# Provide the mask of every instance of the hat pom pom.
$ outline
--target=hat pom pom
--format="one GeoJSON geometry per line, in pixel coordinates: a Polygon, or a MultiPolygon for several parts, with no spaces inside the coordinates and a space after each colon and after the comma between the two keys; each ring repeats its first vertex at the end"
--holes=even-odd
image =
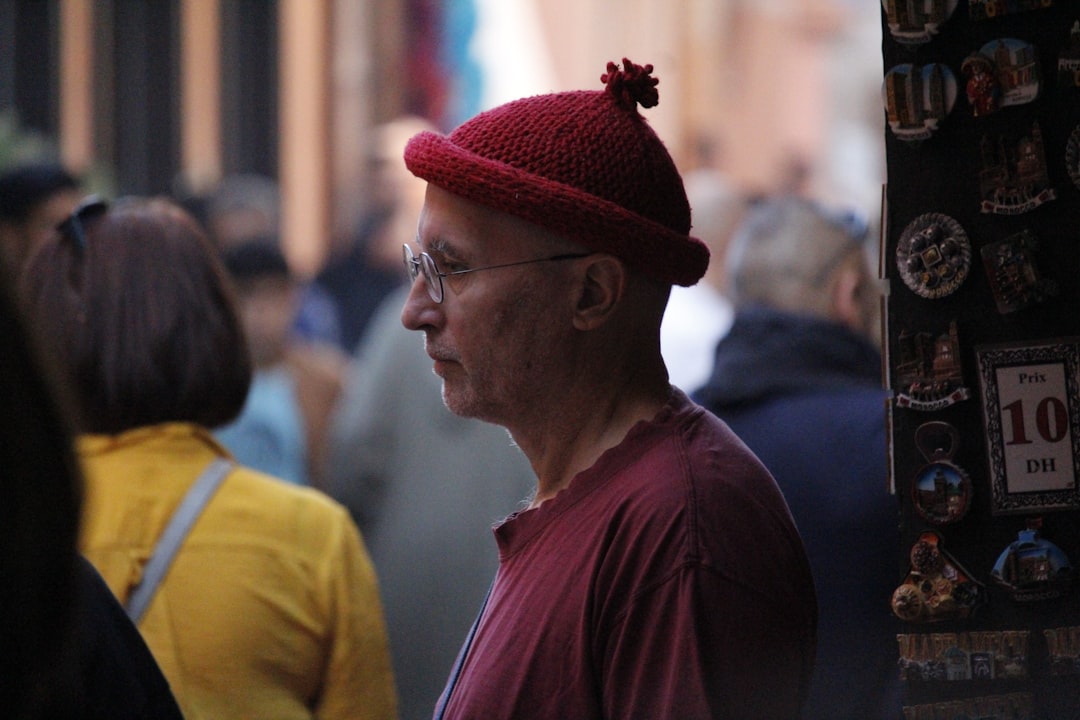
{"type": "Polygon", "coordinates": [[[629,59],[623,58],[623,69],[613,62],[608,63],[606,72],[600,78],[606,85],[606,89],[624,109],[634,111],[639,103],[644,108],[650,108],[658,104],[658,92],[656,87],[660,81],[650,75],[653,71],[653,65],[647,64],[643,66],[632,63],[629,59]]]}

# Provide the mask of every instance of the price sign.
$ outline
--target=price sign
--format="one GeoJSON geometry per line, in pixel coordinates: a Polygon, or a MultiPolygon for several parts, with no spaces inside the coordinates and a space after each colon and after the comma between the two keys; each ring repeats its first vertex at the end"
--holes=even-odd
{"type": "Polygon", "coordinates": [[[1077,463],[1080,434],[1080,414],[1077,407],[1080,360],[1080,344],[1056,341],[1049,344],[1036,346],[979,348],[977,354],[982,392],[992,490],[992,505],[994,513],[1023,513],[1080,507],[1080,496],[1077,492],[1077,463]]]}
{"type": "Polygon", "coordinates": [[[1017,493],[1072,489],[1075,484],[1074,465],[1065,379],[1064,363],[997,368],[996,374],[1000,406],[1006,483],[1008,492],[1017,493]]]}

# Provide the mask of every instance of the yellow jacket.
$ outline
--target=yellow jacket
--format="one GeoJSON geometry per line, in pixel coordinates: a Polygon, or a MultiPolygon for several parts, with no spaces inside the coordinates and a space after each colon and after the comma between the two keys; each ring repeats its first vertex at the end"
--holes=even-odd
{"type": "MultiPolygon", "coordinates": [[[[192,529],[141,622],[140,629],[178,699],[187,720],[395,719],[396,701],[384,621],[374,570],[355,524],[342,506],[316,490],[294,486],[239,466],[231,471],[192,529]]],[[[81,536],[81,548],[122,602],[126,601],[166,524],[191,484],[215,457],[229,455],[203,427],[177,423],[135,429],[116,436],[91,435],[79,437],[78,447],[86,479],[86,498],[81,536]]]]}

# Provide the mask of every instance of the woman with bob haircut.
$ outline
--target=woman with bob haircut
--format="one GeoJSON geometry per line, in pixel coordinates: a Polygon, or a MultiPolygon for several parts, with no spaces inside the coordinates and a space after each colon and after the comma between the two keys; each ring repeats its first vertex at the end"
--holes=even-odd
{"type": "Polygon", "coordinates": [[[317,490],[294,486],[239,465],[211,436],[212,429],[236,417],[243,405],[253,373],[229,283],[220,259],[195,219],[166,198],[125,198],[111,205],[93,198],[80,206],[31,258],[18,283],[26,316],[70,396],[78,432],[77,449],[87,483],[80,547],[133,617],[168,680],[186,718],[379,719],[396,717],[396,698],[377,579],[358,530],[343,507],[317,490]],[[180,516],[187,516],[189,526],[170,565],[160,537],[173,535],[180,516]],[[209,497],[200,511],[193,496],[209,497]]]}

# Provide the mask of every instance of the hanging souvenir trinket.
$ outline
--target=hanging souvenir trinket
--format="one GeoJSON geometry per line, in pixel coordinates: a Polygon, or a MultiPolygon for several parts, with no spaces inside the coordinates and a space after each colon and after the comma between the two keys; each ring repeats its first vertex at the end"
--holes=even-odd
{"type": "Polygon", "coordinates": [[[900,0],[880,0],[886,16],[889,33],[894,40],[905,45],[920,45],[929,42],[939,31],[940,26],[955,12],[959,0],[931,0],[927,2],[913,3],[900,0]]]}
{"type": "Polygon", "coordinates": [[[1028,526],[1018,534],[1018,539],[1012,542],[1000,555],[990,574],[996,582],[1008,589],[1011,596],[1016,602],[1026,602],[1059,598],[1069,591],[1074,577],[1074,570],[1067,556],[1057,545],[1039,536],[1042,520],[1036,519],[1028,522],[1028,526]]]}
{"type": "Polygon", "coordinates": [[[985,246],[980,250],[998,311],[1003,314],[1011,313],[1041,302],[1057,294],[1057,284],[1053,281],[1043,277],[1036,262],[1035,254],[1038,244],[1032,232],[1025,230],[985,246]]]}
{"type": "Polygon", "coordinates": [[[945,64],[934,63],[922,66],[905,64],[895,66],[886,73],[882,90],[889,130],[899,139],[906,142],[915,142],[927,139],[938,129],[954,106],[958,92],[956,79],[951,70],[945,64]]]}
{"type": "Polygon", "coordinates": [[[952,321],[947,332],[936,336],[926,332],[911,333],[906,331],[900,333],[897,343],[899,358],[895,368],[896,406],[924,411],[934,411],[943,409],[970,397],[970,391],[964,384],[961,363],[961,355],[956,322],[952,321]]]}
{"type": "Polygon", "coordinates": [[[1014,215],[1030,211],[1055,198],[1056,194],[1050,183],[1045,157],[1044,141],[1039,121],[1033,121],[1029,132],[1022,135],[983,135],[980,146],[982,165],[979,177],[981,212],[1005,215],[1014,215]]]}
{"type": "Polygon", "coordinates": [[[970,265],[971,247],[967,234],[955,219],[940,213],[927,213],[917,217],[907,225],[900,236],[896,252],[897,267],[906,286],[922,298],[934,299],[944,297],[956,291],[967,277],[970,265]]]}
{"type": "Polygon", "coordinates": [[[911,569],[904,582],[893,592],[891,604],[894,614],[902,620],[919,623],[968,618],[986,600],[985,588],[953,558],[943,550],[940,536],[932,531],[923,532],[910,551],[911,569]]]}
{"type": "Polygon", "coordinates": [[[959,433],[952,425],[938,420],[921,424],[916,430],[914,440],[917,448],[929,463],[918,471],[912,483],[912,497],[915,508],[924,519],[935,525],[954,523],[962,519],[968,511],[972,500],[972,484],[967,473],[952,461],[959,445],[959,433]]]}

